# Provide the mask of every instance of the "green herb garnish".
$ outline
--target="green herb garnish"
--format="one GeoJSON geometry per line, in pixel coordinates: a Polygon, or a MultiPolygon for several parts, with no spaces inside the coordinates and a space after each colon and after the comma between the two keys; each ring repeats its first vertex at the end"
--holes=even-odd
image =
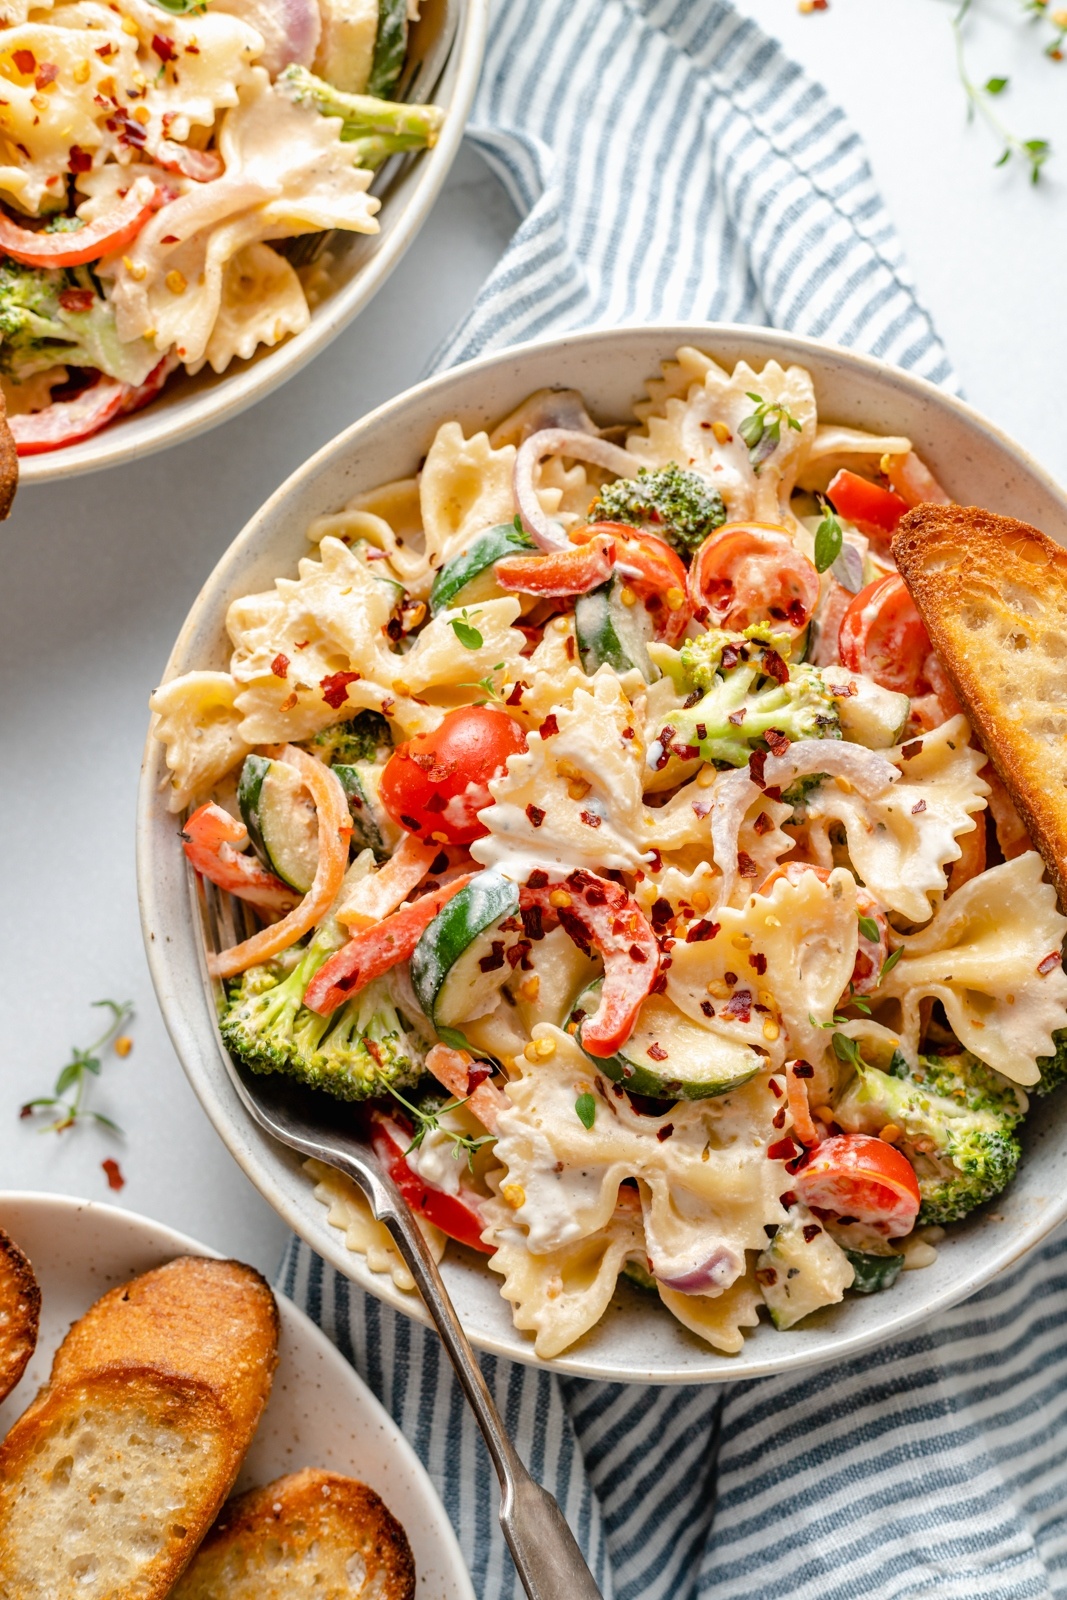
{"type": "Polygon", "coordinates": [[[129,1054],[129,1040],[123,1041],[123,1030],[132,1018],[134,1009],[132,1002],[117,1003],[111,1000],[93,1002],[94,1007],[107,1008],[111,1013],[111,1021],[103,1034],[86,1048],[73,1047],[71,1060],[60,1070],[51,1096],[37,1098],[23,1105],[20,1115],[25,1118],[47,1111],[56,1113],[55,1119],[39,1131],[60,1133],[82,1121],[92,1121],[116,1134],[123,1132],[116,1123],[101,1113],[85,1107],[83,1102],[90,1077],[100,1075],[102,1069],[101,1052],[112,1044],[120,1055],[129,1054]]]}
{"type": "Polygon", "coordinates": [[[592,1093],[586,1092],[578,1096],[575,1105],[575,1111],[580,1121],[587,1130],[592,1130],[596,1115],[596,1100],[592,1093]]]}

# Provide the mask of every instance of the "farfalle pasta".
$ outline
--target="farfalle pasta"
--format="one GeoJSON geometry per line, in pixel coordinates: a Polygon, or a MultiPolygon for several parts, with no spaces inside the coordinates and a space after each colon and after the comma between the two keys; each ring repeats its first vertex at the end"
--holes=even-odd
{"type": "MultiPolygon", "coordinates": [[[[735,1353],[764,1314],[782,1331],[853,1294],[888,1290],[904,1264],[931,1258],[930,1238],[1007,1187],[1021,1154],[1017,1134],[1031,1091],[1060,1074],[1067,1036],[1066,920],[1025,836],[1009,862],[996,857],[985,762],[893,565],[887,530],[907,484],[936,485],[905,437],[872,435],[818,417],[811,377],[799,367],[723,368],[686,348],[651,383],[623,445],[606,440],[574,392],[543,390],[485,434],[443,419],[416,474],[359,495],[307,529],[312,551],[268,590],[230,605],[228,670],[196,671],[163,685],[152,701],[185,852],[201,878],[258,910],[265,932],[215,957],[224,1042],[253,1071],[282,1071],[367,1109],[376,1150],[436,1242],[480,1254],[537,1357],[551,1361],[594,1333],[623,1279],[717,1351],[735,1353]]],[[[331,1222],[376,1273],[403,1273],[351,1186],[314,1171],[331,1222]]]]}

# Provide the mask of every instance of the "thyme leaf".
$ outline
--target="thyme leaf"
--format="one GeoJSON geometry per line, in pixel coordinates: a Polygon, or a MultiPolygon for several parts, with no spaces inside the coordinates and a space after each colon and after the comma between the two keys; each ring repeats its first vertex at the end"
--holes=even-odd
{"type": "Polygon", "coordinates": [[[130,1046],[124,1035],[124,1029],[132,1018],[134,1009],[132,1001],[120,1002],[105,999],[93,1003],[94,1007],[107,1009],[111,1014],[111,1019],[105,1031],[86,1048],[73,1047],[70,1061],[61,1068],[50,1096],[38,1097],[22,1105],[20,1115],[27,1119],[43,1112],[54,1113],[54,1119],[39,1131],[60,1133],[80,1122],[91,1121],[117,1135],[123,1132],[113,1120],[83,1104],[90,1077],[99,1077],[102,1069],[101,1052],[112,1045],[120,1056],[128,1054],[130,1046]]]}

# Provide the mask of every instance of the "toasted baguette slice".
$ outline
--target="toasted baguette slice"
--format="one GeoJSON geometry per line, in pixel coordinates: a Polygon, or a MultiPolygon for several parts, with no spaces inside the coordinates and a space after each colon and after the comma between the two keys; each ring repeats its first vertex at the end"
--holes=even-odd
{"type": "Polygon", "coordinates": [[[29,1260],[4,1231],[0,1228],[0,1402],[6,1397],[20,1380],[36,1344],[41,1300],[41,1294],[29,1260]]]}
{"type": "Polygon", "coordinates": [[[891,550],[960,700],[1042,856],[1063,908],[1067,910],[1067,550],[1032,526],[976,508],[924,505],[906,514],[894,536],[891,550]]]}
{"type": "Polygon", "coordinates": [[[172,1595],[172,1600],[362,1600],[414,1600],[416,1579],[413,1557],[404,1530],[374,1491],[354,1479],[310,1468],[239,1496],[227,1505],[172,1595]]]}
{"type": "Polygon", "coordinates": [[[0,1596],[5,1600],[164,1600],[231,1490],[270,1391],[277,1350],[277,1311],[270,1289],[258,1273],[237,1263],[182,1257],[106,1294],[72,1328],[55,1357],[50,1381],[11,1430],[0,1449],[0,1596]]]}

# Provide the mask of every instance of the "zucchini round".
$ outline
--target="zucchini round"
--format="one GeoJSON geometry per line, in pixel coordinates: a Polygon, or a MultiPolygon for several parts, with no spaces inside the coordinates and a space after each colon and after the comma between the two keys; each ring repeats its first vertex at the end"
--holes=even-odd
{"type": "Polygon", "coordinates": [[[378,788],[383,768],[374,763],[361,761],[349,764],[337,764],[332,769],[346,795],[352,822],[352,843],[355,851],[369,847],[380,862],[395,850],[403,837],[402,831],[387,813],[379,798],[378,788]]]}
{"type": "MultiPolygon", "coordinates": [[[[652,994],[643,1002],[633,1032],[618,1052],[610,1058],[591,1057],[600,1070],[635,1093],[655,1099],[703,1099],[727,1093],[750,1080],[764,1064],[763,1058],[747,1045],[735,1043],[692,1021],[665,996],[652,994]]],[[[601,979],[580,995],[574,1014],[592,1015],[599,1006],[601,979]]],[[[576,1037],[581,1045],[581,1024],[576,1037]]]]}
{"type": "Polygon", "coordinates": [[[850,1288],[854,1293],[865,1294],[879,1292],[889,1288],[894,1284],[903,1267],[903,1256],[899,1254],[878,1255],[846,1249],[845,1253],[854,1270],[855,1276],[850,1288]]]}
{"type": "Polygon", "coordinates": [[[504,557],[533,550],[535,546],[528,536],[511,522],[494,526],[478,536],[466,550],[445,564],[436,575],[429,598],[431,615],[456,606],[464,606],[502,596],[504,592],[496,585],[493,570],[496,561],[504,557]]]}
{"type": "Polygon", "coordinates": [[[505,959],[507,945],[521,937],[521,929],[507,933],[498,930],[498,924],[517,913],[519,901],[518,887],[493,869],[481,873],[447,902],[422,935],[411,958],[411,979],[418,1001],[443,1041],[458,1049],[469,1047],[457,1024],[486,1014],[494,1007],[498,993],[512,970],[505,959]]]}
{"type": "Polygon", "coordinates": [[[238,786],[237,797],[242,816],[254,848],[267,867],[293,889],[306,894],[312,886],[318,863],[318,823],[314,805],[297,770],[287,763],[249,754],[245,761],[238,786]]]}
{"type": "Polygon", "coordinates": [[[624,582],[616,575],[606,583],[578,598],[575,605],[575,628],[581,664],[586,674],[591,676],[605,663],[622,673],[636,667],[648,683],[658,675],[652,666],[647,647],[653,633],[652,621],[640,600],[629,606],[624,605],[621,598],[624,582]]]}

